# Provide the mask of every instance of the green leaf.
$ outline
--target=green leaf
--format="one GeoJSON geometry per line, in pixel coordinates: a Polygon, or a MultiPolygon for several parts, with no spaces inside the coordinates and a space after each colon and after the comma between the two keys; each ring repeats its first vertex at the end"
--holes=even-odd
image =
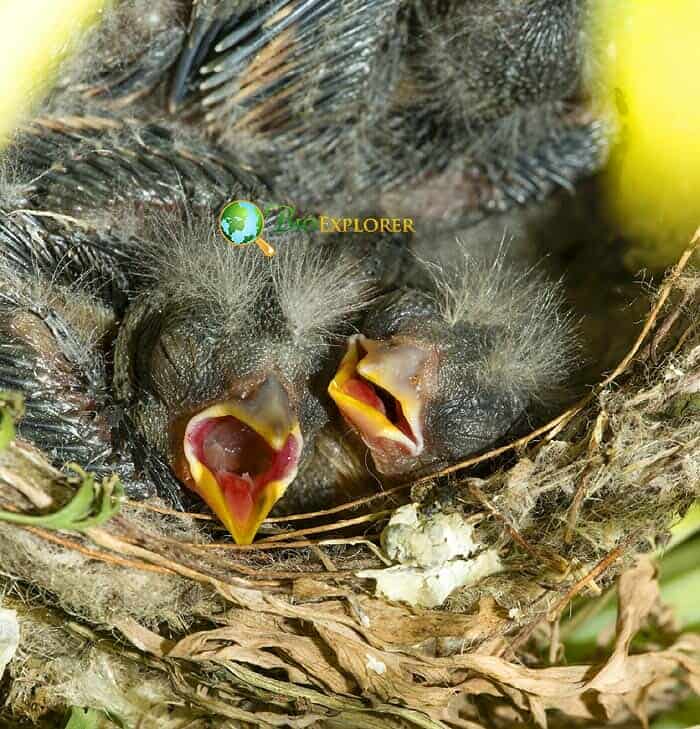
{"type": "Polygon", "coordinates": [[[24,410],[23,398],[20,394],[10,392],[0,391],[0,451],[6,448],[15,436],[15,430],[14,425],[15,421],[22,417],[24,410]]]}
{"type": "Polygon", "coordinates": [[[70,717],[64,729],[98,729],[99,722],[103,715],[99,712],[93,709],[85,709],[77,707],[72,707],[70,717]]]}
{"type": "Polygon", "coordinates": [[[15,434],[14,421],[8,410],[2,409],[0,412],[0,451],[5,449],[14,438],[15,434]]]}
{"type": "Polygon", "coordinates": [[[670,543],[665,546],[661,553],[660,557],[669,552],[675,547],[687,540],[691,538],[700,531],[700,501],[696,501],[690,508],[681,521],[676,524],[671,530],[672,537],[670,543]]]}
{"type": "Polygon", "coordinates": [[[688,729],[697,726],[698,720],[700,716],[700,697],[696,697],[688,700],[680,706],[656,719],[651,725],[652,729],[688,729]]]}
{"type": "Polygon", "coordinates": [[[82,480],[77,492],[70,502],[54,513],[43,515],[30,515],[4,511],[0,511],[0,521],[58,530],[83,531],[92,527],[102,525],[119,511],[124,493],[122,485],[116,476],[103,480],[101,484],[96,483],[93,475],[87,473],[75,464],[69,464],[69,468],[78,473],[82,480]]]}

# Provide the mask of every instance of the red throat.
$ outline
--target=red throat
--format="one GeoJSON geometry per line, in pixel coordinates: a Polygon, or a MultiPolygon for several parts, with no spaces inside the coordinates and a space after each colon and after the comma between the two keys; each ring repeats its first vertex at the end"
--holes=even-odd
{"type": "Polygon", "coordinates": [[[342,391],[355,399],[366,404],[388,418],[390,422],[408,437],[413,438],[411,427],[404,414],[400,402],[386,391],[382,391],[372,383],[359,377],[353,377],[342,385],[342,391]]]}
{"type": "Polygon", "coordinates": [[[262,493],[270,482],[281,480],[295,468],[299,454],[299,447],[295,436],[289,435],[281,450],[276,451],[254,430],[233,416],[207,418],[195,425],[187,435],[189,443],[196,458],[210,470],[222,490],[227,507],[236,521],[244,522],[249,520],[262,493]]]}

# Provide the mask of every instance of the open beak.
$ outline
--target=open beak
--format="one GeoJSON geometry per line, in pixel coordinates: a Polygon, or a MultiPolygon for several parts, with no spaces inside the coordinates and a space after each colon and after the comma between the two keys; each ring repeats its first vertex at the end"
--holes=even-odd
{"type": "Polygon", "coordinates": [[[402,458],[419,456],[424,447],[422,419],[424,394],[422,390],[423,376],[428,358],[427,352],[413,344],[370,340],[360,334],[349,338],[347,351],[335,376],[328,387],[328,392],[346,420],[357,432],[372,452],[378,467],[383,471],[393,470],[389,465],[394,456],[402,458]]]}
{"type": "Polygon", "coordinates": [[[296,476],[303,443],[298,422],[291,410],[286,392],[275,376],[270,376],[248,397],[223,401],[212,405],[189,420],[184,433],[184,453],[191,478],[186,481],[204,500],[230,532],[238,544],[250,544],[262,522],[296,476]]]}

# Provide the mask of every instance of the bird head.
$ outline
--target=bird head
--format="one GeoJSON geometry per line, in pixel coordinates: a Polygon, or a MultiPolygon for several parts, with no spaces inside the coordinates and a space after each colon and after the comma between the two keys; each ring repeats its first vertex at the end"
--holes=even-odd
{"type": "Polygon", "coordinates": [[[486,450],[513,431],[521,423],[532,403],[552,396],[564,378],[573,351],[568,318],[562,314],[558,287],[530,273],[520,275],[503,266],[502,256],[489,263],[465,255],[453,271],[436,270],[425,290],[402,289],[384,298],[366,315],[361,334],[348,338],[346,352],[328,390],[340,413],[369,449],[377,469],[389,477],[420,473],[428,468],[446,466],[476,452],[486,450]]]}
{"type": "Polygon", "coordinates": [[[332,332],[362,304],[366,289],[348,258],[328,259],[320,245],[291,237],[271,261],[251,251],[236,248],[206,232],[189,231],[183,244],[173,243],[167,252],[158,247],[146,288],[127,314],[116,347],[115,384],[140,443],[186,487],[199,494],[239,543],[250,543],[263,520],[293,482],[309,450],[309,446],[327,418],[312,385],[327,359],[332,332]]]}

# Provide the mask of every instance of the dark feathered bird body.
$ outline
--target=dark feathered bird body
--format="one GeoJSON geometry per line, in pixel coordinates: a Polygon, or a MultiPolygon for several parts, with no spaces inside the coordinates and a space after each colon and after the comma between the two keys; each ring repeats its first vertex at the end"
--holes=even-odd
{"type": "Polygon", "coordinates": [[[0,201],[1,330],[0,388],[22,390],[29,404],[20,434],[45,448],[59,464],[73,459],[97,470],[117,470],[133,495],[159,494],[179,506],[184,492],[200,496],[240,542],[250,541],[268,512],[322,507],[372,485],[375,469],[386,478],[406,478],[488,448],[514,432],[560,385],[572,352],[570,325],[555,287],[530,272],[514,273],[494,242],[490,251],[470,240],[469,224],[569,186],[601,163],[607,142],[603,123],[587,117],[580,102],[583,2],[461,3],[444,0],[212,2],[143,4],[125,0],[109,11],[102,26],[84,39],[82,55],[62,69],[52,98],[18,134],[5,158],[13,173],[0,201]],[[231,245],[218,231],[218,213],[231,198],[266,203],[295,202],[309,210],[402,211],[417,219],[418,236],[289,234],[275,235],[276,256],[267,260],[254,248],[231,245]],[[411,252],[428,249],[437,257],[457,247],[452,264],[417,263],[411,252]],[[131,34],[119,36],[143,12],[147,23],[131,34]],[[461,228],[461,244],[439,230],[461,228]]]}

